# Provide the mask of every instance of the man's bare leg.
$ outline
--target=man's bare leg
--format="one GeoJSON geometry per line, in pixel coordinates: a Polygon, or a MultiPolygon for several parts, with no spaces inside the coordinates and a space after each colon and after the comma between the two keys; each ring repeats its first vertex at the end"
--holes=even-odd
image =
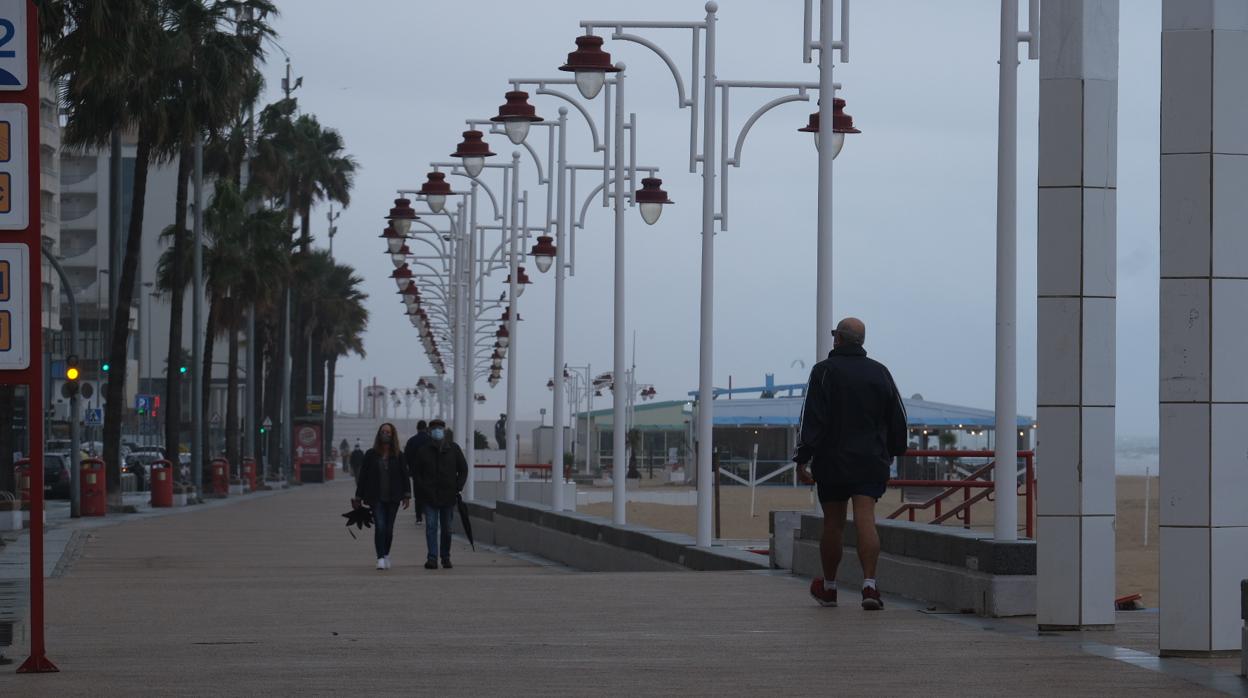
{"type": "Polygon", "coordinates": [[[825,580],[831,582],[835,580],[843,552],[843,533],[847,511],[847,502],[830,501],[821,503],[824,514],[824,523],[820,546],[821,561],[825,580]]]}
{"type": "MultiPolygon", "coordinates": [[[[864,579],[875,579],[877,566],[880,553],[880,541],[875,522],[875,500],[869,496],[853,495],[852,502],[855,525],[857,533],[857,553],[862,566],[864,579]]],[[[842,517],[844,512],[842,508],[842,517]]]]}

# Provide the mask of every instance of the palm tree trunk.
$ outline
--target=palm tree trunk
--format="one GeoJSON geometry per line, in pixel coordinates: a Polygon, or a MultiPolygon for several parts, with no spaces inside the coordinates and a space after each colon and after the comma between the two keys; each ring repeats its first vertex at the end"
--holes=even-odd
{"type": "Polygon", "coordinates": [[[269,474],[276,477],[279,473],[273,462],[280,447],[278,435],[280,429],[285,428],[278,413],[280,402],[280,384],[281,364],[280,337],[276,337],[270,349],[264,385],[264,408],[262,412],[262,422],[265,417],[273,419],[273,428],[267,432],[266,459],[266,468],[269,474]]]}
{"type": "Polygon", "coordinates": [[[142,230],[151,145],[151,137],[141,127],[137,144],[133,178],[133,195],[129,228],[117,294],[117,306],[113,309],[114,319],[111,336],[109,358],[112,367],[107,385],[103,435],[104,439],[104,458],[106,465],[106,483],[110,505],[122,505],[120,447],[127,371],[130,317],[138,259],[141,251],[142,230]]]}
{"type": "Polygon", "coordinates": [[[239,386],[238,370],[239,354],[239,341],[235,314],[232,314],[226,324],[230,327],[227,336],[228,340],[227,377],[227,393],[225,422],[226,456],[231,465],[232,471],[241,474],[241,445],[239,441],[240,431],[238,422],[239,386]]]}
{"type": "Polygon", "coordinates": [[[179,156],[175,202],[173,252],[174,265],[171,270],[172,277],[169,336],[166,372],[165,425],[165,444],[167,456],[173,463],[175,473],[181,472],[178,462],[182,423],[180,367],[183,349],[182,344],[185,287],[186,283],[180,261],[183,257],[188,243],[185,224],[188,205],[188,191],[192,156],[189,148],[183,148],[179,156]]]}
{"type": "MultiPolygon", "coordinates": [[[[219,455],[219,451],[213,449],[209,437],[211,433],[211,417],[210,412],[214,339],[220,311],[218,299],[210,295],[204,338],[202,373],[201,406],[201,448],[205,461],[209,461],[219,455]]],[[[210,480],[210,469],[204,463],[203,474],[206,480],[203,484],[207,485],[210,480]]]]}

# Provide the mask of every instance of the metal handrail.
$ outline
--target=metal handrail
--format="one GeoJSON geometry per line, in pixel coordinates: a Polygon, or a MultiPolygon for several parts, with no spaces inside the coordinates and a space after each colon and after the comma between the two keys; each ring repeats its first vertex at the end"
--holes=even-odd
{"type": "MultiPolygon", "coordinates": [[[[922,502],[907,502],[886,517],[894,520],[903,514],[908,514],[908,521],[915,521],[915,512],[930,509],[935,509],[935,516],[930,524],[940,524],[951,519],[962,521],[965,529],[971,526],[971,509],[974,504],[992,497],[993,480],[985,479],[990,471],[995,471],[995,460],[972,472],[967,478],[960,480],[916,480],[894,479],[889,482],[889,487],[934,487],[945,488],[942,492],[922,502]],[[961,492],[964,500],[947,512],[943,510],[943,501],[961,492]],[[971,489],[984,490],[971,497],[971,489]]],[[[1028,538],[1034,538],[1035,508],[1034,451],[1017,451],[1017,457],[1024,460],[1022,491],[1017,494],[1025,498],[1025,533],[1028,538]]],[[[911,450],[904,455],[911,457],[943,457],[956,458],[979,457],[994,457],[994,451],[979,451],[911,450]]]]}

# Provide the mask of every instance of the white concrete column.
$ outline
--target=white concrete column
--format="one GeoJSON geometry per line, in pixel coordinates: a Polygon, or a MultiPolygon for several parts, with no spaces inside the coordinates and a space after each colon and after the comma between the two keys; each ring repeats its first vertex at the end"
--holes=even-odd
{"type": "Polygon", "coordinates": [[[1046,0],[1041,4],[1038,193],[1037,473],[1040,481],[1037,514],[1037,624],[1043,628],[1079,628],[1113,626],[1115,589],[1115,361],[1117,89],[1119,0],[1046,0]]]}
{"type": "Polygon", "coordinates": [[[1248,426],[1248,313],[1248,236],[1248,69],[1248,0],[1163,0],[1160,185],[1160,453],[1161,595],[1160,648],[1162,655],[1204,654],[1240,648],[1239,581],[1248,577],[1248,451],[1243,437],[1248,426]]]}

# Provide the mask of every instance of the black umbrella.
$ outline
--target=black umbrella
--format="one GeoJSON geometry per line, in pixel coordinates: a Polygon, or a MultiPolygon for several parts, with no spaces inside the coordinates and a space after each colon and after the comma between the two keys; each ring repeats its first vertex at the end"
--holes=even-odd
{"type": "Polygon", "coordinates": [[[343,517],[347,519],[346,524],[349,533],[356,539],[356,535],[350,531],[350,527],[354,525],[361,530],[365,527],[372,527],[374,520],[374,514],[371,507],[361,506],[341,515],[343,517]]]}
{"type": "Polygon", "coordinates": [[[475,552],[475,544],[473,540],[473,536],[470,519],[467,506],[462,497],[457,494],[457,508],[465,535],[469,541],[472,548],[475,552]]]}

